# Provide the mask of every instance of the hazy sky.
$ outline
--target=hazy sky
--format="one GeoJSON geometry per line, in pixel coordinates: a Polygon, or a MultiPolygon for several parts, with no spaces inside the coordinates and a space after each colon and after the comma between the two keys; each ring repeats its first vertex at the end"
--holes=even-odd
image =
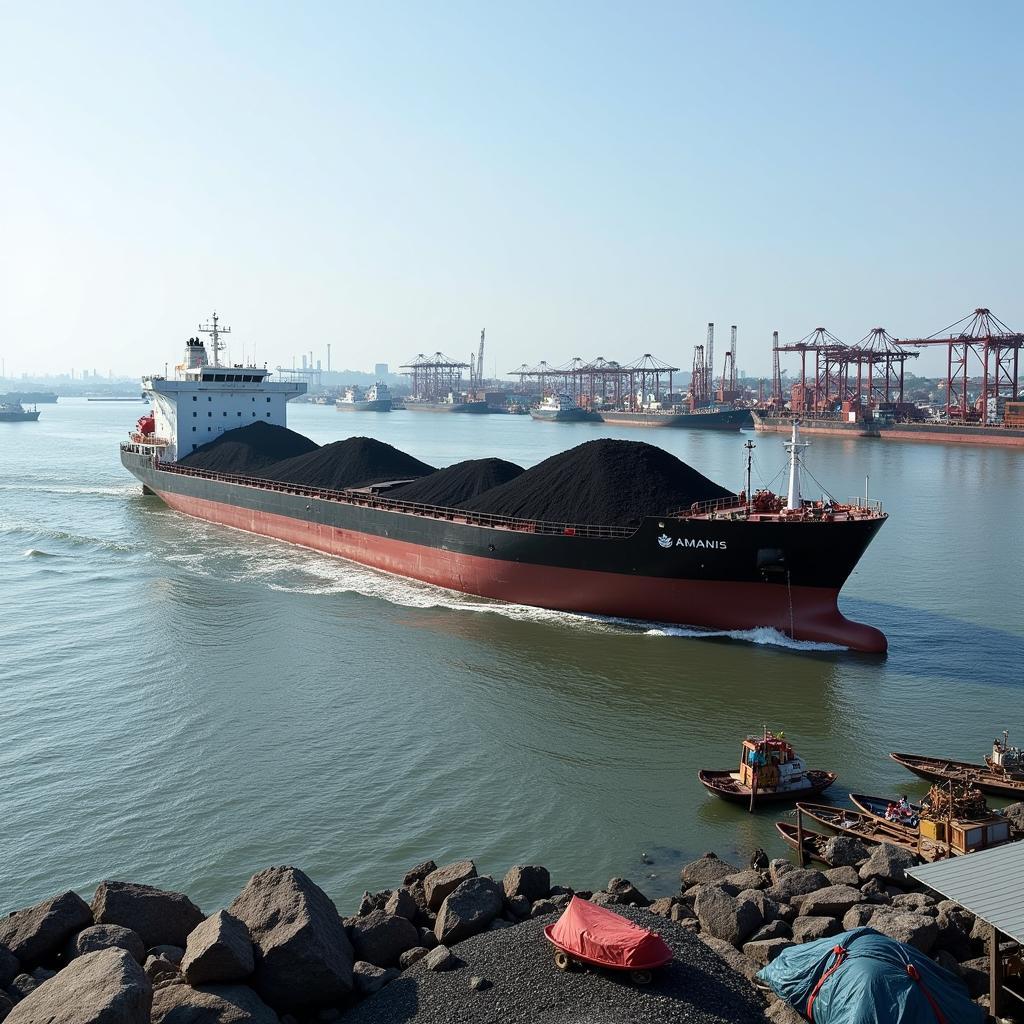
{"type": "MultiPolygon", "coordinates": [[[[215,306],[234,328],[232,354],[291,364],[292,354],[333,346],[333,366],[367,367],[439,349],[467,359],[482,326],[488,329],[488,370],[575,356],[629,359],[648,351],[688,368],[707,321],[740,326],[740,368],[768,371],[772,329],[793,341],[820,324],[850,342],[881,324],[900,337],[931,334],[982,304],[1021,329],[1022,36],[1024,4],[1006,3],[537,3],[54,3],[0,0],[0,351],[11,370],[119,369],[133,374],[162,366],[215,306]]],[[[943,360],[933,353],[919,368],[938,372],[943,360]]]]}

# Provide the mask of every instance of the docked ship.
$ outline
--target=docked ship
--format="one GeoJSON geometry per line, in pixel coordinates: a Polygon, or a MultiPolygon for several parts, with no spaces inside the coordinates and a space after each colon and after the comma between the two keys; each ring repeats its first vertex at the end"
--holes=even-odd
{"type": "Polygon", "coordinates": [[[442,401],[436,402],[421,400],[407,399],[404,404],[404,408],[409,411],[439,413],[485,414],[492,412],[491,408],[486,400],[476,400],[467,395],[451,392],[442,401]]]}
{"type": "Polygon", "coordinates": [[[37,409],[26,410],[20,402],[5,402],[0,403],[0,422],[31,422],[39,420],[40,413],[37,409]]]}
{"type": "Polygon", "coordinates": [[[537,406],[530,407],[529,412],[530,416],[536,420],[551,422],[601,422],[602,417],[598,413],[590,411],[578,405],[571,396],[563,394],[545,396],[537,406]]]}
{"type": "Polygon", "coordinates": [[[663,427],[689,429],[704,429],[726,431],[738,431],[752,425],[750,410],[744,409],[719,408],[710,407],[693,411],[652,409],[634,411],[602,410],[600,414],[603,421],[607,423],[622,426],[656,428],[663,427]]]}
{"type": "Polygon", "coordinates": [[[555,522],[415,504],[365,489],[332,490],[191,468],[180,459],[226,430],[257,421],[286,427],[287,402],[306,391],[304,382],[271,382],[266,368],[219,365],[215,335],[212,364],[200,339],[190,339],[175,377],[151,376],[142,380],[154,410],[119,448],[122,463],[143,485],[171,508],[203,520],[286,541],[409,578],[482,597],[565,611],[731,631],[770,627],[789,637],[878,653],[886,651],[886,637],[876,628],[848,620],[838,608],[838,593],[888,516],[877,503],[842,504],[802,499],[800,487],[803,444],[795,427],[789,444],[789,490],[787,496],[747,492],[643,517],[637,526],[555,522]]]}
{"type": "Polygon", "coordinates": [[[337,400],[335,404],[338,411],[381,412],[390,412],[392,408],[392,402],[389,388],[385,383],[379,381],[366,390],[354,385],[346,388],[343,396],[337,400]]]}
{"type": "Polygon", "coordinates": [[[845,412],[792,413],[791,411],[763,408],[750,410],[755,430],[763,432],[791,433],[794,421],[798,420],[802,433],[831,434],[845,436],[880,437],[878,425],[874,420],[867,419],[857,413],[845,412]]]}
{"type": "Polygon", "coordinates": [[[17,404],[30,404],[34,406],[40,404],[56,404],[58,400],[58,395],[53,392],[11,392],[6,394],[0,394],[0,403],[17,404]]]}

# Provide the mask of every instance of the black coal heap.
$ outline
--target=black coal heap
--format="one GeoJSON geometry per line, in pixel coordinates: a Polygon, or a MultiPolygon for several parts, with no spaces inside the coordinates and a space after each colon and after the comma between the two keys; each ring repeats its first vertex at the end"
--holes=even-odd
{"type": "Polygon", "coordinates": [[[435,472],[434,468],[387,444],[368,437],[352,437],[325,445],[311,452],[287,459],[273,467],[266,475],[270,479],[313,487],[331,489],[343,489],[390,481],[422,477],[435,472]]]}
{"type": "Polygon", "coordinates": [[[516,478],[524,472],[522,467],[498,458],[487,458],[461,462],[440,470],[413,482],[387,491],[385,496],[424,504],[451,507],[475,497],[484,492],[516,478]]]}
{"type": "Polygon", "coordinates": [[[257,421],[246,426],[228,431],[180,459],[181,463],[191,468],[236,475],[262,476],[268,467],[281,461],[315,451],[319,448],[312,440],[286,427],[257,421]]]}

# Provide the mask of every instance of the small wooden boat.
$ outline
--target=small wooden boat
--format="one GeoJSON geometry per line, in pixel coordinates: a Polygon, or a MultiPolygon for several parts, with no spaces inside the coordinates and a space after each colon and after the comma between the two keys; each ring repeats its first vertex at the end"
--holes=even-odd
{"type": "MultiPolygon", "coordinates": [[[[826,856],[825,851],[828,842],[831,837],[822,833],[806,828],[802,828],[804,857],[809,861],[815,861],[826,865],[830,867],[834,866],[826,856]]],[[[786,821],[776,822],[776,829],[783,841],[794,850],[798,850],[798,829],[796,824],[786,821]]]]}
{"type": "Polygon", "coordinates": [[[738,771],[700,769],[698,779],[711,793],[724,799],[746,804],[752,811],[757,801],[774,802],[792,801],[818,795],[834,783],[838,776],[833,772],[809,769],[782,734],[776,735],[766,729],[761,736],[748,736],[742,743],[738,771]]]}
{"type": "Polygon", "coordinates": [[[916,829],[918,829],[922,805],[910,803],[906,805],[911,809],[909,814],[899,815],[899,800],[882,797],[851,793],[850,800],[858,810],[880,821],[916,829]]]}
{"type": "Polygon", "coordinates": [[[995,743],[993,754],[982,764],[896,752],[890,754],[890,758],[916,775],[934,782],[950,782],[975,788],[990,795],[1020,799],[1024,799],[1024,772],[1015,767],[1014,760],[1006,757],[1007,749],[997,750],[995,743]]]}
{"type": "Polygon", "coordinates": [[[919,829],[904,826],[891,822],[880,820],[865,812],[844,807],[798,802],[797,807],[803,814],[836,833],[854,835],[868,843],[888,842],[915,850],[919,829]]]}

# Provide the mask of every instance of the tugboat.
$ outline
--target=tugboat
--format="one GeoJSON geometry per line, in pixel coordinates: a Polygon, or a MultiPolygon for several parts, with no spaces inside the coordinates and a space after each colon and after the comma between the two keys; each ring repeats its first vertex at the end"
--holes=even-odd
{"type": "Polygon", "coordinates": [[[533,419],[551,422],[601,422],[602,418],[600,414],[585,409],[578,405],[571,396],[563,394],[545,396],[538,406],[531,407],[528,412],[533,419]]]}
{"type": "Polygon", "coordinates": [[[39,420],[40,412],[36,409],[26,410],[19,402],[4,402],[0,404],[0,422],[33,422],[39,420]]]}
{"type": "Polygon", "coordinates": [[[838,777],[834,772],[809,769],[780,731],[777,735],[764,728],[762,736],[748,736],[742,744],[738,771],[699,770],[698,779],[712,794],[734,802],[747,803],[749,810],[753,810],[757,800],[772,802],[792,801],[819,794],[832,785],[838,777]]]}
{"type": "Polygon", "coordinates": [[[983,764],[912,754],[893,752],[889,757],[913,773],[929,781],[972,786],[984,793],[997,796],[1024,799],[1024,749],[1009,744],[1008,732],[1004,731],[1002,737],[993,741],[992,753],[986,756],[983,764]]]}
{"type": "Polygon", "coordinates": [[[379,381],[365,391],[360,387],[355,385],[347,387],[343,396],[335,402],[337,411],[391,412],[392,408],[392,402],[389,388],[385,383],[379,381]]]}

